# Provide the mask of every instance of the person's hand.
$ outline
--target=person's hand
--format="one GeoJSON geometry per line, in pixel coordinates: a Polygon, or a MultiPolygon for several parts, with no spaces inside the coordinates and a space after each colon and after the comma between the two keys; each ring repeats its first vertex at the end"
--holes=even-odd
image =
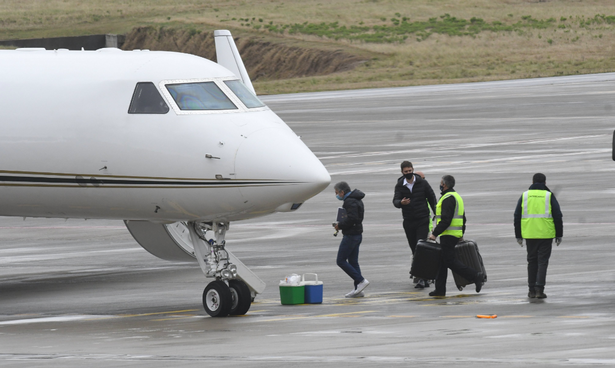
{"type": "Polygon", "coordinates": [[[433,233],[429,235],[428,239],[434,241],[436,240],[436,235],[435,237],[433,233]]]}
{"type": "Polygon", "coordinates": [[[557,246],[559,246],[562,240],[562,238],[560,237],[559,237],[555,238],[556,247],[557,246]]]}
{"type": "Polygon", "coordinates": [[[523,247],[523,238],[518,238],[516,239],[518,244],[522,247],[523,247]]]}
{"type": "Polygon", "coordinates": [[[338,223],[333,223],[332,226],[336,229],[334,230],[339,230],[338,223]]]}
{"type": "Polygon", "coordinates": [[[411,200],[408,198],[404,197],[401,201],[401,205],[407,205],[409,204],[411,200]]]}

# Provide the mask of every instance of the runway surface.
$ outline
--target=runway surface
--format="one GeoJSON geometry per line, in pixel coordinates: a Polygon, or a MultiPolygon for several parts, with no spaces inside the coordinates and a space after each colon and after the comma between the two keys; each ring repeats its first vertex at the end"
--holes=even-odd
{"type": "Polygon", "coordinates": [[[283,118],[324,163],[332,176],[332,186],[295,211],[231,224],[226,246],[269,285],[244,317],[210,318],[203,310],[200,297],[207,282],[196,264],[174,263],[156,259],[137,245],[121,222],[111,221],[0,218],[0,367],[201,367],[209,365],[224,367],[393,366],[440,367],[615,366],[615,273],[613,266],[615,167],[611,154],[615,100],[615,74],[594,75],[484,83],[269,96],[262,99],[283,118]],[[401,225],[401,212],[390,203],[402,160],[411,160],[436,190],[442,175],[453,175],[464,201],[468,220],[466,237],[479,243],[489,279],[479,295],[471,289],[457,290],[450,274],[446,299],[432,299],[426,294],[433,289],[417,290],[408,278],[411,255],[401,225]],[[525,249],[516,244],[512,225],[514,206],[535,172],[543,172],[560,203],[564,217],[564,241],[553,250],[546,286],[547,300],[527,299],[525,249]],[[364,298],[344,299],[344,294],[352,289],[352,282],[334,263],[340,238],[333,237],[331,225],[340,202],[334,198],[333,184],[342,180],[365,192],[365,231],[360,256],[361,271],[371,282],[364,298]],[[324,304],[281,306],[277,283],[291,273],[316,273],[324,283],[324,304]],[[493,319],[479,319],[476,315],[498,315],[493,319]]]}

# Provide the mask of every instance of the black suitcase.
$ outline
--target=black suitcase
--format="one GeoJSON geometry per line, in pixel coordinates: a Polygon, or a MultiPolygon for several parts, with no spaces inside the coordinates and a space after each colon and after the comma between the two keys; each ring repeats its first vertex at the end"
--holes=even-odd
{"type": "MultiPolygon", "coordinates": [[[[461,262],[477,271],[482,272],[485,276],[484,282],[487,282],[487,276],[482,258],[480,254],[476,243],[472,240],[465,240],[458,243],[455,247],[455,257],[461,262]]],[[[466,286],[475,282],[473,281],[469,281],[453,271],[453,275],[457,288],[461,291],[466,286]]]]}
{"type": "Polygon", "coordinates": [[[426,280],[433,280],[436,278],[439,268],[441,260],[441,246],[436,242],[432,242],[424,240],[419,240],[415,249],[410,272],[412,276],[418,278],[426,280]]]}

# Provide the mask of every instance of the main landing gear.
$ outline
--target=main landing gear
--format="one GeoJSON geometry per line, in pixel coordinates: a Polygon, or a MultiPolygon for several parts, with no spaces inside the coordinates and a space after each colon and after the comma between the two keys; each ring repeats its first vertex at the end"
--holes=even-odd
{"type": "MultiPolygon", "coordinates": [[[[201,268],[207,277],[212,277],[216,280],[208,284],[203,293],[203,305],[207,313],[213,317],[224,317],[230,315],[244,315],[249,311],[253,297],[252,292],[246,283],[238,278],[238,268],[236,264],[231,263],[229,253],[225,249],[225,234],[229,227],[228,223],[221,222],[217,223],[203,223],[189,222],[188,226],[196,257],[201,268]],[[206,234],[209,230],[214,232],[214,239],[207,239],[206,234]]],[[[245,266],[237,260],[242,270],[245,266]]]]}

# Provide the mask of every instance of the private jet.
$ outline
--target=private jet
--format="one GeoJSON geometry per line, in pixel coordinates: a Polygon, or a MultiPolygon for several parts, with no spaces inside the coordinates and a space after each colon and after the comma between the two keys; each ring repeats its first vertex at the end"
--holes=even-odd
{"type": "Polygon", "coordinates": [[[127,51],[111,48],[89,51],[49,50],[34,48],[0,51],[0,107],[3,115],[0,151],[0,216],[122,220],[136,241],[151,254],[166,260],[197,262],[207,278],[211,278],[203,293],[203,305],[209,316],[245,315],[256,295],[264,291],[265,283],[226,248],[225,236],[230,223],[278,212],[292,212],[329,185],[330,175],[320,161],[291,129],[258,98],[230,32],[215,30],[216,62],[184,53],[141,50],[127,51]]]}

